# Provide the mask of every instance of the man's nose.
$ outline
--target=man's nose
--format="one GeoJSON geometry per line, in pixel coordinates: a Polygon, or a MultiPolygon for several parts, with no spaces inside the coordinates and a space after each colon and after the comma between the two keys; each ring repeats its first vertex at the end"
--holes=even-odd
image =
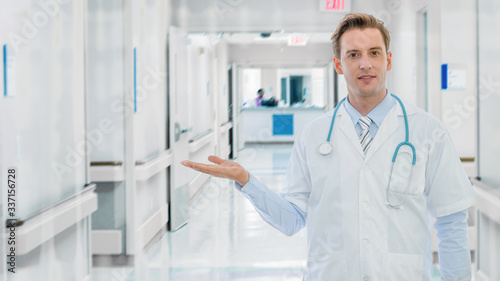
{"type": "Polygon", "coordinates": [[[360,68],[363,69],[371,69],[372,67],[371,63],[368,57],[363,55],[360,60],[359,63],[360,61],[360,68]]]}

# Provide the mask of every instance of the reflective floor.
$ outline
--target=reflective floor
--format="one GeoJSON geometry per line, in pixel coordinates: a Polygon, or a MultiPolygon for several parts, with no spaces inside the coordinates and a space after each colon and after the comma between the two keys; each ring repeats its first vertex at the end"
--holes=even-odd
{"type": "MultiPolygon", "coordinates": [[[[212,179],[210,183],[192,204],[190,222],[177,231],[166,233],[141,261],[142,265],[134,268],[113,268],[93,267],[92,280],[211,280],[217,281],[230,280],[302,280],[306,254],[306,231],[302,230],[293,237],[287,237],[263,221],[246,198],[234,188],[234,184],[227,180],[212,179]]],[[[244,167],[274,190],[279,191],[286,183],[285,173],[292,145],[249,146],[241,151],[238,160],[244,167]]]]}
{"type": "MultiPolygon", "coordinates": [[[[121,267],[94,267],[92,277],[96,281],[149,280],[174,280],[233,281],[263,280],[276,281],[301,280],[305,268],[306,248],[306,231],[302,230],[292,237],[287,237],[264,222],[243,195],[236,191],[232,183],[227,180],[212,179],[210,183],[192,204],[190,222],[177,231],[166,233],[151,249],[145,256],[137,259],[135,268],[121,267]]],[[[274,191],[279,191],[286,183],[286,167],[291,151],[291,145],[269,145],[267,146],[249,146],[241,151],[237,161],[274,191]]],[[[433,270],[433,281],[440,281],[438,269],[433,270]]]]}

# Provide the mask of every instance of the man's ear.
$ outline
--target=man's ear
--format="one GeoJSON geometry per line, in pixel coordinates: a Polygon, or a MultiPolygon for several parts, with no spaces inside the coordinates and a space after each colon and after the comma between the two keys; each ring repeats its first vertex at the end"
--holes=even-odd
{"type": "Polygon", "coordinates": [[[392,66],[392,54],[389,50],[389,52],[387,52],[387,71],[391,70],[392,66]]]}
{"type": "Polygon", "coordinates": [[[334,56],[333,61],[334,61],[335,69],[337,73],[337,74],[342,75],[343,73],[342,68],[341,70],[341,66],[340,59],[338,57],[334,56]]]}

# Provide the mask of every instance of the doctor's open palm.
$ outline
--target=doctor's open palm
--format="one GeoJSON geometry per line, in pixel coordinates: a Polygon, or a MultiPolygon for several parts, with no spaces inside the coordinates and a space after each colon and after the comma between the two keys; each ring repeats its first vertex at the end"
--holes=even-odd
{"type": "Polygon", "coordinates": [[[208,159],[211,162],[217,165],[199,163],[185,160],[181,162],[181,164],[194,170],[208,174],[212,176],[234,180],[243,186],[248,182],[249,178],[249,174],[242,166],[235,162],[223,159],[216,156],[209,156],[208,159]]]}

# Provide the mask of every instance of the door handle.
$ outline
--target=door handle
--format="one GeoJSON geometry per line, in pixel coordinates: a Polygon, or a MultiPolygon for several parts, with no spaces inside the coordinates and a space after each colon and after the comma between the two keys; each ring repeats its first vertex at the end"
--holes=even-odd
{"type": "Polygon", "coordinates": [[[174,130],[175,142],[179,141],[180,138],[182,134],[187,133],[192,131],[192,127],[185,128],[181,128],[181,126],[179,122],[176,122],[175,125],[174,130]]]}

